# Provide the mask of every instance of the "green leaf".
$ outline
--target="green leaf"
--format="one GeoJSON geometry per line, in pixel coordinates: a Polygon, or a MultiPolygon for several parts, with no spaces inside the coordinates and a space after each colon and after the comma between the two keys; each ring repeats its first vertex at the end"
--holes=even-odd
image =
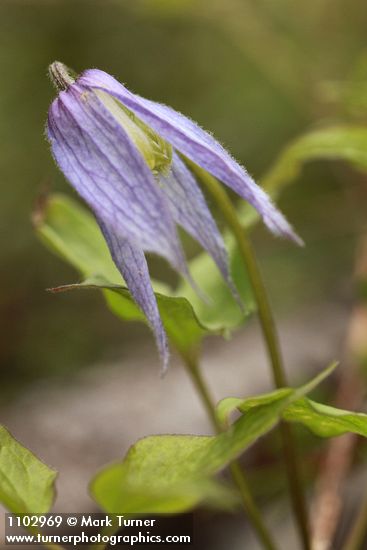
{"type": "MultiPolygon", "coordinates": [[[[167,296],[157,292],[155,294],[163,323],[171,342],[182,355],[187,356],[191,354],[195,355],[198,349],[201,339],[207,334],[215,332],[202,324],[197,317],[189,301],[184,298],[167,296]]],[[[91,289],[102,290],[106,299],[108,306],[116,315],[125,320],[146,322],[145,317],[133,300],[127,288],[120,285],[112,285],[100,277],[92,277],[79,284],[65,285],[51,289],[55,292],[70,290],[91,289]]]]}
{"type": "Polygon", "coordinates": [[[293,403],[283,411],[283,417],[286,421],[301,423],[318,436],[327,438],[341,435],[345,433],[352,433],[367,437],[367,415],[343,410],[315,402],[307,398],[304,398],[293,403]]]}
{"type": "Polygon", "coordinates": [[[284,408],[310,391],[328,375],[335,366],[332,366],[309,383],[296,390],[288,389],[274,399],[260,399],[252,402],[252,407],[226,431],[217,436],[161,435],[144,438],[131,447],[123,461],[109,466],[97,474],[91,485],[92,495],[101,508],[110,513],[177,513],[186,511],[202,503],[218,506],[222,502],[226,507],[234,500],[228,489],[214,477],[232,461],[275,426],[281,417],[284,408]]]}
{"type": "MultiPolygon", "coordinates": [[[[64,285],[53,290],[58,291],[76,289],[98,289],[102,291],[111,310],[122,319],[130,321],[146,321],[144,316],[131,298],[122,278],[111,258],[108,248],[93,216],[75,201],[62,195],[52,195],[35,216],[37,232],[45,244],[79,271],[85,280],[80,284],[64,285]]],[[[181,287],[176,293],[167,286],[153,280],[153,286],[156,293],[158,305],[165,328],[172,344],[185,356],[196,354],[202,339],[205,335],[223,333],[240,322],[243,315],[210,259],[205,256],[205,269],[193,273],[198,285],[211,299],[211,304],[206,304],[196,296],[190,288],[181,287]],[[222,313],[221,317],[216,313],[219,309],[222,313]]],[[[246,278],[241,276],[241,282],[244,293],[249,292],[245,282],[246,278]]]]}
{"type": "Polygon", "coordinates": [[[228,397],[221,400],[217,405],[216,410],[216,414],[219,421],[222,426],[228,427],[231,413],[239,408],[243,402],[243,399],[239,398],[232,397],[228,397]]]}
{"type": "Polygon", "coordinates": [[[225,425],[227,424],[230,416],[235,410],[245,413],[251,409],[256,408],[262,405],[272,404],[283,400],[292,395],[303,395],[310,392],[335,370],[338,365],[338,362],[333,362],[324,370],[315,377],[308,383],[297,390],[290,388],[281,388],[268,393],[249,397],[244,399],[233,397],[228,397],[223,399],[217,404],[216,411],[219,421],[225,425]]]}
{"type": "MultiPolygon", "coordinates": [[[[305,426],[315,434],[321,437],[335,437],[349,432],[367,437],[367,415],[343,410],[315,402],[305,396],[297,399],[293,399],[291,403],[284,407],[281,414],[283,419],[289,422],[299,423],[305,426]]],[[[259,396],[242,399],[230,397],[223,400],[217,405],[217,413],[218,417],[223,424],[227,424],[229,416],[233,411],[238,410],[246,416],[250,410],[254,409],[266,404],[272,404],[283,401],[286,397],[292,395],[293,390],[289,388],[284,388],[265,394],[259,396]]],[[[333,364],[329,369],[333,370],[337,364],[333,364]]]]}
{"type": "Polygon", "coordinates": [[[229,507],[234,501],[234,495],[229,488],[206,475],[197,475],[196,469],[201,457],[207,453],[213,439],[212,437],[163,435],[148,437],[137,442],[129,451],[124,461],[108,467],[97,475],[91,485],[91,494],[102,509],[110,513],[180,513],[191,509],[201,502],[220,507],[229,507]]]}
{"type": "MultiPolygon", "coordinates": [[[[305,163],[318,160],[343,161],[351,164],[354,168],[363,172],[367,172],[367,128],[363,126],[352,125],[348,126],[340,126],[328,127],[306,133],[297,138],[287,146],[267,172],[261,179],[261,186],[276,200],[286,187],[297,180],[305,163]]],[[[245,227],[250,227],[260,220],[259,213],[242,200],[238,209],[239,218],[245,227]]],[[[234,240],[228,236],[232,258],[238,256],[234,240]]]]}
{"type": "Polygon", "coordinates": [[[212,329],[230,331],[242,325],[249,315],[256,310],[256,304],[253,297],[249,280],[241,258],[237,255],[233,239],[230,235],[226,235],[226,243],[228,251],[232,278],[241,297],[246,311],[245,316],[234,299],[228,287],[209,256],[204,253],[198,255],[189,262],[190,271],[194,279],[210,299],[209,303],[204,303],[185,280],[182,280],[177,290],[177,295],[185,296],[190,302],[204,324],[212,329]]]}
{"type": "Polygon", "coordinates": [[[323,159],[328,160],[342,160],[349,163],[357,169],[366,172],[367,170],[367,128],[362,126],[350,126],[336,126],[310,132],[297,139],[289,146],[284,151],[280,156],[274,165],[262,180],[262,184],[267,191],[273,195],[278,195],[281,190],[293,180],[297,178],[302,168],[304,162],[323,159]]]}
{"type": "Polygon", "coordinates": [[[11,513],[47,513],[50,509],[53,503],[55,496],[55,491],[54,484],[57,473],[44,464],[10,435],[10,434],[4,427],[0,426],[0,501],[11,513]]]}
{"type": "Polygon", "coordinates": [[[103,277],[112,284],[122,284],[123,280],[112,259],[101,232],[93,216],[75,200],[60,194],[55,194],[48,198],[39,210],[34,214],[35,227],[40,238],[51,250],[74,267],[86,278],[92,277],[96,275],[103,277]]]}

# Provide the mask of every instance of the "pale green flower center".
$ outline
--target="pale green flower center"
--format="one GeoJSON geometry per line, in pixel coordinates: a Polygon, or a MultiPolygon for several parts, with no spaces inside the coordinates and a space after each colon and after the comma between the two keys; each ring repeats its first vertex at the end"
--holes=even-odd
{"type": "Polygon", "coordinates": [[[155,175],[168,170],[172,161],[172,147],[147,125],[139,119],[133,113],[117,100],[107,93],[103,91],[95,89],[94,91],[99,99],[128,134],[131,139],[144,158],[149,167],[155,175]]]}

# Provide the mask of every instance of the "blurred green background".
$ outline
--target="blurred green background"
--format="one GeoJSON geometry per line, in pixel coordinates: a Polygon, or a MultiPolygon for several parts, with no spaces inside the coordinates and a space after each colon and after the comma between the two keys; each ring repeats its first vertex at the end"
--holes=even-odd
{"type": "MultiPolygon", "coordinates": [[[[150,336],[144,327],[123,325],[108,312],[99,294],[83,293],[55,296],[45,293],[46,287],[77,281],[77,275],[60,260],[52,255],[38,242],[31,225],[31,212],[38,197],[46,191],[61,190],[73,193],[53,163],[44,134],[47,109],[55,93],[47,77],[47,66],[57,58],[78,71],[94,66],[108,71],[141,95],[169,104],[189,115],[214,133],[248,169],[256,178],[260,178],[289,141],[313,127],[343,121],[366,122],[366,107],[358,94],[348,92],[348,82],[365,82],[367,51],[366,37],[367,13],[365,0],[315,0],[307,3],[284,0],[0,0],[0,184],[1,188],[0,219],[1,270],[0,275],[0,371],[2,386],[5,390],[35,379],[71,371],[98,360],[119,356],[126,347],[150,336]]],[[[309,245],[303,251],[270,238],[261,227],[255,233],[266,278],[277,310],[298,307],[303,302],[328,298],[348,301],[356,239],[364,224],[367,197],[365,177],[342,164],[318,162],[305,167],[301,179],[282,196],[281,207],[309,245]]]]}

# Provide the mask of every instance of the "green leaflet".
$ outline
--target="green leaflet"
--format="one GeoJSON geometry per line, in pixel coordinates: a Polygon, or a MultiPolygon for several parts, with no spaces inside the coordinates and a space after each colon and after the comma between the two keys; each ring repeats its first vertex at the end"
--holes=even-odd
{"type": "Polygon", "coordinates": [[[248,448],[259,438],[273,428],[280,419],[285,408],[318,385],[336,367],[333,365],[307,384],[298,389],[288,389],[275,399],[259,398],[247,412],[225,432],[216,436],[170,435],[161,435],[144,438],[131,447],[123,461],[109,466],[102,470],[91,483],[91,492],[96,501],[107,513],[177,513],[187,511],[202,503],[225,507],[233,503],[233,497],[228,488],[218,481],[215,476],[219,472],[248,448]]]}
{"type": "Polygon", "coordinates": [[[283,417],[286,421],[301,423],[315,434],[321,437],[333,437],[341,435],[348,432],[354,433],[362,436],[367,437],[367,415],[343,410],[315,402],[307,398],[303,398],[289,406],[283,413],[283,417]]]}
{"type": "Polygon", "coordinates": [[[100,472],[92,482],[91,492],[98,505],[105,511],[109,513],[180,513],[191,509],[201,502],[216,507],[229,508],[235,501],[235,495],[229,487],[209,477],[206,472],[200,475],[198,471],[203,456],[210,456],[212,437],[192,436],[161,435],[147,437],[139,441],[131,448],[123,462],[109,466],[100,472]]]}
{"type": "MultiPolygon", "coordinates": [[[[261,185],[274,199],[278,198],[285,188],[299,177],[304,163],[318,160],[339,160],[349,163],[357,170],[367,172],[367,127],[354,125],[346,126],[341,125],[308,132],[296,139],[285,148],[261,180],[261,185]]],[[[250,226],[260,219],[257,212],[246,203],[242,202],[239,208],[239,216],[245,226],[250,226]]]]}
{"type": "MultiPolygon", "coordinates": [[[[201,340],[206,334],[215,332],[201,324],[188,300],[178,297],[177,298],[169,296],[156,292],[155,294],[163,323],[171,342],[182,355],[189,356],[196,354],[201,340]]],[[[146,322],[145,317],[133,300],[127,288],[120,285],[112,285],[101,277],[92,277],[79,284],[66,285],[52,289],[55,292],[71,290],[90,289],[102,290],[109,308],[118,316],[129,321],[139,321],[146,322]]]]}
{"type": "MultiPolygon", "coordinates": [[[[322,437],[335,437],[350,432],[367,437],[367,415],[365,414],[347,411],[318,403],[304,396],[294,400],[282,409],[281,416],[284,420],[301,424],[306,427],[316,435],[322,437]]],[[[289,388],[283,388],[272,392],[258,396],[242,399],[230,397],[222,400],[217,407],[217,414],[222,423],[227,423],[230,415],[233,411],[237,410],[241,412],[246,416],[250,411],[260,406],[268,404],[272,404],[283,401],[287,396],[291,395],[293,390],[289,388]]],[[[333,365],[329,368],[333,369],[336,365],[333,365]]]]}
{"type": "Polygon", "coordinates": [[[57,473],[43,463],[17,441],[10,434],[4,427],[0,426],[0,501],[11,513],[47,513],[50,509],[53,503],[55,496],[54,484],[57,473]]]}
{"type": "Polygon", "coordinates": [[[299,175],[303,163],[309,161],[321,159],[330,160],[342,160],[349,163],[357,169],[366,172],[367,170],[367,128],[362,126],[351,126],[338,126],[312,131],[297,139],[287,147],[270,170],[262,180],[262,184],[267,191],[272,195],[278,195],[282,189],[299,175]]]}

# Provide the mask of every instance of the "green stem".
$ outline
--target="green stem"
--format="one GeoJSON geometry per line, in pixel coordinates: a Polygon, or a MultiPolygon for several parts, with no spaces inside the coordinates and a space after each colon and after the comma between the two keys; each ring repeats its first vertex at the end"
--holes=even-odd
{"type": "Polygon", "coordinates": [[[367,533],[367,496],[362,503],[362,505],[354,523],[351,530],[346,542],[343,547],[343,550],[361,550],[364,548],[363,544],[365,541],[367,533]]]}
{"type": "MultiPolygon", "coordinates": [[[[266,550],[276,550],[276,545],[263,521],[261,514],[253,498],[247,481],[237,461],[233,461],[230,467],[232,478],[239,490],[241,496],[243,508],[259,539],[266,550]]],[[[196,361],[184,357],[185,366],[202,401],[214,429],[218,435],[223,429],[216,415],[214,403],[200,370],[196,361]]]]}
{"type": "MultiPolygon", "coordinates": [[[[223,187],[214,177],[189,160],[185,159],[190,168],[197,176],[214,199],[228,225],[232,231],[237,242],[238,248],[246,267],[258,308],[259,317],[270,361],[275,386],[279,388],[287,386],[287,382],[282,360],[277,333],[266,291],[252,246],[238,218],[236,210],[223,187]]],[[[282,423],[280,428],[283,442],[283,451],[293,509],[297,522],[304,550],[310,550],[309,527],[308,516],[302,486],[294,439],[290,426],[282,423]]]]}

